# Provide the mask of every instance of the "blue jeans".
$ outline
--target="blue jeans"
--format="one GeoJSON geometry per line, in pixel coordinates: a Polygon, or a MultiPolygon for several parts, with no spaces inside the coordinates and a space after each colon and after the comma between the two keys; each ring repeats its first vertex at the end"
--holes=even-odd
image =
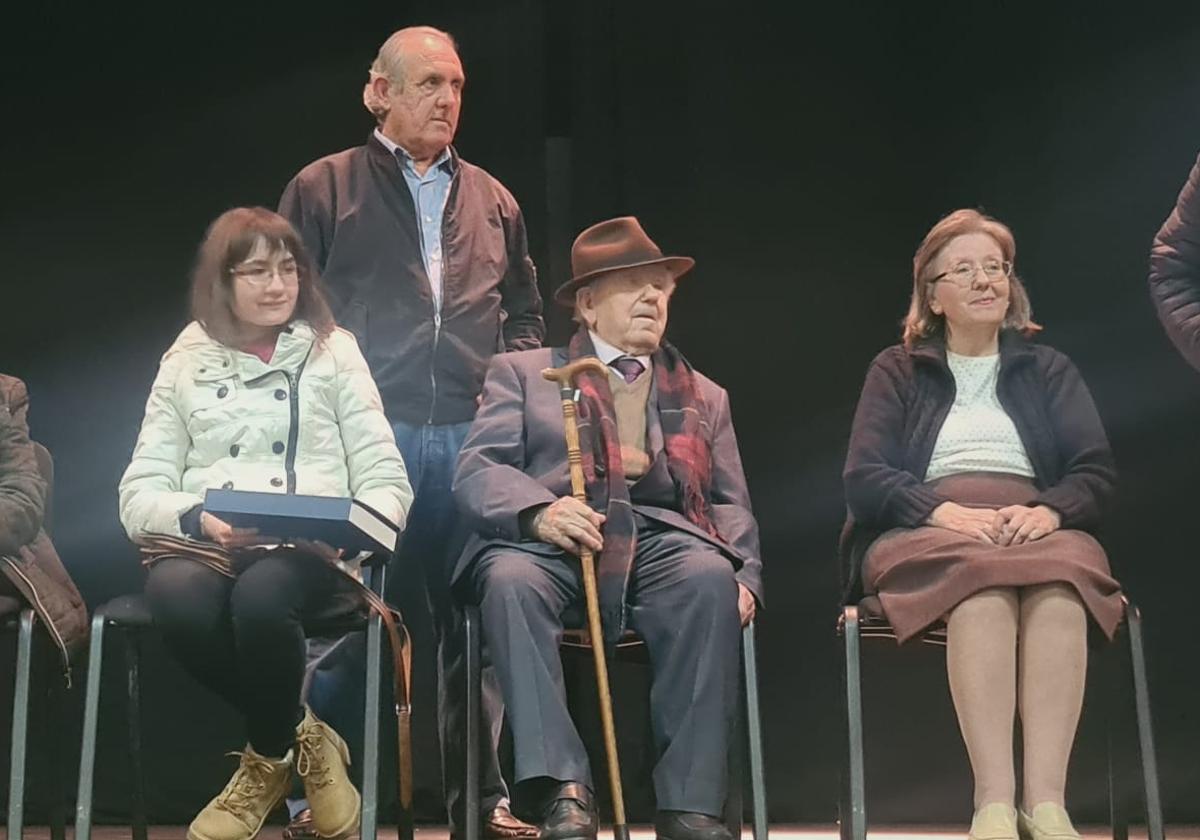
{"type": "MultiPolygon", "coordinates": [[[[464,629],[462,611],[451,594],[450,579],[465,539],[450,488],[458,455],[470,426],[470,422],[446,425],[412,425],[397,422],[392,426],[415,496],[395,567],[410,569],[409,558],[424,570],[426,598],[437,644],[438,690],[437,717],[441,750],[443,786],[452,832],[462,826],[466,718],[464,629]]],[[[353,746],[361,742],[365,648],[363,633],[354,633],[327,646],[310,668],[307,701],[317,716],[333,725],[353,746]]],[[[483,739],[481,805],[485,812],[508,799],[496,752],[504,706],[491,668],[484,671],[483,714],[493,738],[483,739]]],[[[389,576],[389,593],[415,584],[394,573],[389,576]]],[[[289,802],[293,815],[306,805],[301,802],[289,802]]]]}

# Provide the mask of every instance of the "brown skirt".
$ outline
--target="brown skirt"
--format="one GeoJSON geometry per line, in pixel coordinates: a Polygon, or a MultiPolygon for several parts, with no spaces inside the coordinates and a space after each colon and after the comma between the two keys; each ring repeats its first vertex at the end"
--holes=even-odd
{"type": "MultiPolygon", "coordinates": [[[[1112,577],[1105,551],[1091,535],[1077,530],[1059,530],[1039,540],[1011,546],[994,546],[941,527],[922,526],[888,530],[872,543],[864,556],[863,577],[865,592],[878,595],[884,613],[902,643],[938,621],[969,596],[992,587],[1020,587],[1058,582],[1073,585],[1098,628],[1111,639],[1123,615],[1120,585],[1112,577]]],[[[930,484],[944,496],[965,506],[998,508],[1014,504],[1026,504],[1037,496],[1033,482],[1018,476],[995,473],[970,473],[944,477],[930,484]]]]}

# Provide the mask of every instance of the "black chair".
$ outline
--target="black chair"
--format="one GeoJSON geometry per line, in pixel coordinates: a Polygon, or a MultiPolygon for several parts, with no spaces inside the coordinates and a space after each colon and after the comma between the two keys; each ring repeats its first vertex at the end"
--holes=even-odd
{"type": "MultiPolygon", "coordinates": [[[[9,791],[7,823],[8,838],[23,837],[29,716],[35,664],[44,672],[45,698],[42,739],[48,748],[51,835],[54,840],[65,839],[65,787],[62,783],[61,763],[62,715],[62,694],[65,689],[59,651],[46,634],[34,635],[38,619],[35,611],[18,598],[0,595],[0,630],[15,630],[17,634],[17,658],[15,674],[11,734],[9,791]]],[[[49,534],[52,527],[54,470],[52,457],[45,447],[35,441],[34,446],[39,472],[47,486],[42,528],[49,534]]]]}
{"type": "MultiPolygon", "coordinates": [[[[75,827],[75,840],[91,840],[94,776],[105,631],[111,628],[120,632],[125,656],[130,773],[133,784],[131,793],[132,833],[135,840],[148,840],[141,757],[140,690],[141,635],[154,626],[144,595],[135,594],[116,597],[97,609],[92,620],[75,827]]],[[[379,809],[378,792],[383,631],[381,616],[373,613],[367,618],[352,618],[336,626],[305,627],[309,636],[331,636],[366,629],[366,692],[364,729],[362,803],[360,835],[363,840],[375,840],[378,831],[379,809]]],[[[376,555],[363,563],[371,590],[377,594],[384,592],[388,555],[376,555]]],[[[411,840],[413,827],[411,813],[401,809],[397,836],[411,840]]]]}
{"type": "MultiPolygon", "coordinates": [[[[1126,600],[1124,604],[1124,620],[1117,633],[1125,640],[1116,639],[1102,654],[1100,664],[1110,685],[1102,699],[1106,706],[1110,813],[1114,840],[1128,840],[1127,787],[1123,781],[1124,764],[1118,742],[1120,718],[1128,716],[1128,689],[1132,687],[1143,780],[1143,790],[1149,840],[1163,840],[1163,824],[1143,648],[1140,611],[1126,600]],[[1117,656],[1120,647],[1127,647],[1128,656],[1117,656]]],[[[867,828],[861,681],[860,639],[895,639],[895,633],[881,613],[877,598],[869,596],[858,603],[844,605],[837,626],[843,649],[843,686],[845,693],[845,726],[847,757],[839,806],[839,827],[842,840],[866,840],[867,828]]],[[[945,625],[938,625],[925,632],[921,638],[924,643],[943,646],[947,643],[945,625]]]]}
{"type": "MultiPolygon", "coordinates": [[[[735,743],[744,744],[742,756],[733,748],[729,754],[729,792],[725,812],[726,824],[735,838],[741,838],[743,815],[743,758],[748,759],[754,840],[768,840],[768,834],[761,720],[759,711],[755,622],[751,621],[743,630],[741,647],[743,695],[737,716],[735,743]]],[[[466,681],[467,703],[465,814],[465,840],[480,840],[480,769],[482,645],[481,621],[477,605],[465,607],[465,628],[467,651],[466,681]]],[[[644,643],[631,631],[618,642],[616,659],[648,663],[644,643]]],[[[564,650],[589,650],[591,643],[586,629],[566,629],[562,646],[564,650]]]]}

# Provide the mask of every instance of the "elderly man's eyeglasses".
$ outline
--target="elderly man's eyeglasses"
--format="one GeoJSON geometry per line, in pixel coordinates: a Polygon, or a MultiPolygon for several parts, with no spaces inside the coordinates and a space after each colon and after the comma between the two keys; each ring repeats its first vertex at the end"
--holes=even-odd
{"type": "Polygon", "coordinates": [[[935,283],[945,280],[949,280],[962,287],[969,287],[974,281],[978,273],[981,269],[988,281],[995,282],[1006,280],[1011,276],[1012,268],[1012,263],[1008,261],[994,260],[985,260],[982,264],[969,261],[960,262],[947,271],[935,276],[931,282],[935,283]]]}
{"type": "Polygon", "coordinates": [[[273,266],[263,262],[254,262],[236,266],[231,271],[234,276],[245,281],[251,286],[260,288],[269,285],[273,276],[277,274],[283,282],[288,285],[296,283],[298,279],[298,266],[295,260],[290,260],[281,261],[278,265],[273,266]]]}

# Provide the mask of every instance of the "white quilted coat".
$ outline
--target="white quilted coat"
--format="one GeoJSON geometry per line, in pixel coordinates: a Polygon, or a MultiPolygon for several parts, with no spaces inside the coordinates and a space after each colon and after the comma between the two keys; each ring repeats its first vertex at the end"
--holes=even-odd
{"type": "Polygon", "coordinates": [[[130,463],[119,485],[120,518],[131,539],[148,532],[181,536],[179,516],[201,502],[206,489],[222,487],[257,491],[350,497],[364,502],[403,528],[414,495],[374,382],[353,335],[339,328],[322,341],[305,322],[295,321],[280,335],[270,364],[213,340],[196,321],[188,325],[165,353],[147,403],[144,420],[130,463]]]}

